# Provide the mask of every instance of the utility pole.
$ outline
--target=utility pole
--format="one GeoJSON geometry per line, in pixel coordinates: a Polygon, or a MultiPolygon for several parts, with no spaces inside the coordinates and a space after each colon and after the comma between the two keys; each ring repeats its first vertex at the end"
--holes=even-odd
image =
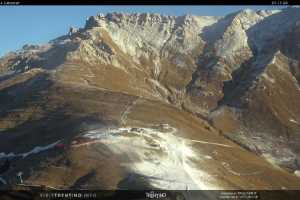
{"type": "Polygon", "coordinates": [[[17,177],[19,178],[21,185],[23,182],[23,178],[22,180],[23,171],[22,173],[21,171],[17,173],[17,177]]]}

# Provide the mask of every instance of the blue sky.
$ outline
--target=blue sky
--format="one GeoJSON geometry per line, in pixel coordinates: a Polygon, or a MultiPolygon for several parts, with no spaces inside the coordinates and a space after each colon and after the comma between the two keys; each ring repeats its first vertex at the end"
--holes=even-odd
{"type": "Polygon", "coordinates": [[[37,44],[44,43],[59,36],[66,34],[70,26],[81,27],[83,26],[87,17],[100,13],[115,12],[113,11],[122,12],[151,12],[175,15],[191,14],[198,15],[211,15],[222,16],[245,8],[258,9],[275,9],[279,7],[269,6],[16,6],[0,7],[0,56],[3,56],[5,53],[19,49],[25,44],[37,44]]]}

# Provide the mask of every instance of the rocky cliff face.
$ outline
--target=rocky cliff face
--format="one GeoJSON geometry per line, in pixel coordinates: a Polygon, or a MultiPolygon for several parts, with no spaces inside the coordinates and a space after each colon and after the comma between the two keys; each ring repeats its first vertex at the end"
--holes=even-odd
{"type": "MultiPolygon", "coordinates": [[[[123,114],[131,111],[131,106],[135,107],[136,98],[151,102],[161,102],[158,107],[171,106],[179,112],[189,113],[198,118],[195,122],[201,124],[205,131],[211,131],[234,141],[246,149],[291,172],[300,170],[299,157],[300,106],[299,102],[300,92],[299,82],[300,72],[299,56],[300,50],[299,39],[300,9],[291,7],[282,10],[266,11],[245,10],[222,17],[200,16],[168,16],[157,14],[133,14],[117,13],[101,14],[88,18],[84,27],[79,29],[72,28],[67,35],[57,38],[44,45],[38,46],[25,45],[22,50],[9,54],[0,59],[1,117],[1,129],[8,132],[23,124],[32,124],[33,119],[38,120],[50,113],[57,113],[60,108],[68,108],[63,114],[71,117],[67,123],[73,123],[80,118],[73,119],[71,113],[76,116],[82,112],[89,116],[101,116],[101,120],[110,125],[115,124],[136,125],[138,120],[147,123],[133,115],[130,124],[124,123],[123,114]],[[97,107],[99,102],[104,100],[103,105],[116,106],[116,111],[97,107]],[[25,114],[14,111],[20,109],[29,111],[37,109],[39,114],[25,114]],[[115,96],[110,92],[115,93],[120,102],[115,99],[110,104],[107,96],[115,96]],[[108,93],[93,97],[93,90],[108,93]],[[69,97],[60,92],[69,87],[69,97]],[[84,97],[84,87],[92,91],[84,97]],[[120,119],[116,117],[124,106],[124,111],[120,119]],[[85,108],[79,98],[85,98],[85,108]]],[[[181,126],[181,119],[169,115],[160,119],[190,131],[188,123],[181,126]]],[[[147,108],[136,108],[136,114],[152,112],[147,107],[148,103],[143,103],[147,108]]],[[[65,125],[61,125],[61,130],[72,131],[65,125]]],[[[14,142],[21,140],[16,133],[17,140],[7,135],[14,142]]],[[[233,185],[245,180],[241,179],[233,181],[233,185]]],[[[153,118],[157,114],[152,113],[153,118]]],[[[228,170],[228,164],[224,168],[228,170]]]]}

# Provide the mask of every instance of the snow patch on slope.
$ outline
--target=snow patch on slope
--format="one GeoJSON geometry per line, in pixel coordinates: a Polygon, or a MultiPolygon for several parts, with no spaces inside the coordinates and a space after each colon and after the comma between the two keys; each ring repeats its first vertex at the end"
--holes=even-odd
{"type": "Polygon", "coordinates": [[[296,124],[300,125],[300,123],[294,119],[292,118],[290,118],[289,121],[296,124]]]}
{"type": "Polygon", "coordinates": [[[192,148],[191,142],[193,141],[175,136],[176,129],[167,125],[149,128],[141,127],[134,128],[130,127],[126,127],[111,129],[105,131],[101,130],[96,130],[90,131],[83,136],[92,139],[99,139],[101,144],[105,144],[109,148],[115,153],[124,156],[124,154],[130,159],[130,163],[122,163],[123,166],[128,167],[133,174],[137,174],[147,178],[151,186],[155,188],[180,190],[193,189],[220,189],[211,175],[199,168],[199,163],[204,162],[209,159],[206,155],[202,155],[192,148]]]}
{"type": "Polygon", "coordinates": [[[33,154],[36,154],[50,149],[56,147],[54,146],[61,142],[60,141],[60,140],[58,141],[53,143],[45,146],[37,146],[33,148],[33,149],[28,152],[18,154],[12,153],[14,152],[11,152],[7,154],[3,152],[0,153],[0,159],[14,157],[21,157],[25,158],[33,154]]]}
{"type": "Polygon", "coordinates": [[[274,84],[275,83],[275,79],[270,77],[268,74],[264,73],[261,75],[265,80],[266,80],[274,84]]]}

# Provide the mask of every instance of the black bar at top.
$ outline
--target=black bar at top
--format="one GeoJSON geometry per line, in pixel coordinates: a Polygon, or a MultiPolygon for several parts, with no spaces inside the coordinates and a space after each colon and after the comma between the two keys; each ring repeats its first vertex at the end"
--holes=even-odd
{"type": "Polygon", "coordinates": [[[34,0],[0,0],[0,5],[4,6],[23,5],[284,5],[282,6],[291,5],[300,5],[300,1],[298,0],[240,0],[184,0],[38,0],[40,1],[34,0]]]}

